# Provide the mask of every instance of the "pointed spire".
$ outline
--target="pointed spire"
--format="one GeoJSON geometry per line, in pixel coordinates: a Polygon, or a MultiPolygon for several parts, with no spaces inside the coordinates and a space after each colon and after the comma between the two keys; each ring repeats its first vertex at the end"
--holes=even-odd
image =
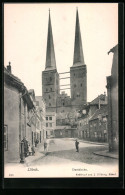
{"type": "Polygon", "coordinates": [[[84,59],[82,46],[82,42],[80,29],[79,18],[78,12],[78,8],[77,7],[76,16],[76,20],[75,35],[75,40],[74,49],[74,53],[73,66],[82,65],[84,65],[85,64],[84,59]]]}
{"type": "Polygon", "coordinates": [[[45,69],[56,69],[56,65],[55,54],[53,40],[52,28],[51,24],[50,9],[49,10],[49,15],[48,28],[48,32],[47,43],[46,58],[46,62],[45,69]]]}

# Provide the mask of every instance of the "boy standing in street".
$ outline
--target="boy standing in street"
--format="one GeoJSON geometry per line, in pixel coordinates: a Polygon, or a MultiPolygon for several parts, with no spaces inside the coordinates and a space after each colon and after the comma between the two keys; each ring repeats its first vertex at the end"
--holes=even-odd
{"type": "Polygon", "coordinates": [[[76,148],[76,152],[79,152],[79,141],[78,143],[77,138],[75,144],[76,148]]]}

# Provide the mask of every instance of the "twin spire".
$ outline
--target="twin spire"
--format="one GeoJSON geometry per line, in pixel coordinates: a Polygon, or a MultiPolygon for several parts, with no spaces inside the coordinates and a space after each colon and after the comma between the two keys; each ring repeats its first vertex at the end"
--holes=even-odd
{"type": "Polygon", "coordinates": [[[48,33],[47,44],[46,59],[46,64],[45,69],[49,69],[48,70],[52,69],[56,69],[56,65],[55,54],[53,40],[52,28],[51,24],[50,11],[49,9],[49,14],[48,29],[48,33]]]}
{"type": "MultiPolygon", "coordinates": [[[[77,66],[81,65],[80,66],[85,64],[84,59],[82,45],[81,35],[80,28],[78,12],[78,8],[77,10],[76,15],[76,20],[75,35],[74,52],[73,66],[77,66]]],[[[50,11],[49,9],[49,13],[48,30],[47,43],[46,60],[45,70],[51,70],[56,69],[56,63],[54,47],[53,38],[51,22],[50,11]]]]}

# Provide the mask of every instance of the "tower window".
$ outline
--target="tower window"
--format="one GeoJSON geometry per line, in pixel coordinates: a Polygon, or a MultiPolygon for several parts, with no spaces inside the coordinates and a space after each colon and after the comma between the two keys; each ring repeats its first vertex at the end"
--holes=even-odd
{"type": "Polygon", "coordinates": [[[63,107],[65,105],[63,102],[63,107]]]}
{"type": "Polygon", "coordinates": [[[49,94],[49,99],[51,99],[51,96],[49,94]]]}
{"type": "Polygon", "coordinates": [[[82,88],[82,83],[81,86],[82,88]]]}
{"type": "Polygon", "coordinates": [[[74,84],[74,89],[76,86],[76,84],[74,84]]]}
{"type": "Polygon", "coordinates": [[[80,97],[80,95],[81,94],[77,93],[77,97],[80,97]]]}

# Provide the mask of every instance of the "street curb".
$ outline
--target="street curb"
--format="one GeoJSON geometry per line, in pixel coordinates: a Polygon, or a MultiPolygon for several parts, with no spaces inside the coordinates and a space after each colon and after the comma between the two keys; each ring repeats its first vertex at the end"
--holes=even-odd
{"type": "Polygon", "coordinates": [[[99,156],[102,156],[115,159],[120,159],[117,157],[107,155],[94,152],[92,153],[99,156]]]}

